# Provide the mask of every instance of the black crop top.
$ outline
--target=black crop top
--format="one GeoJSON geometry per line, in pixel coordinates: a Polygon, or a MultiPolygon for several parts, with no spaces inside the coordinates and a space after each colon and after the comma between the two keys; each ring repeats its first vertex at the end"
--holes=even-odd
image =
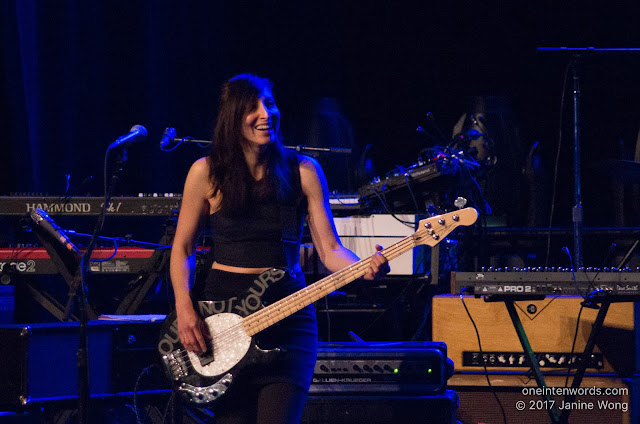
{"type": "MultiPolygon", "coordinates": [[[[294,188],[294,195],[289,196],[287,200],[279,201],[275,195],[265,201],[257,202],[248,214],[227,214],[218,211],[210,215],[210,219],[213,243],[213,259],[218,263],[231,266],[252,268],[273,267],[291,267],[299,261],[299,245],[301,240],[304,217],[306,213],[306,203],[303,198],[300,180],[298,155],[287,152],[287,162],[290,167],[294,188]]],[[[263,181],[255,181],[256,186],[263,181]]]]}

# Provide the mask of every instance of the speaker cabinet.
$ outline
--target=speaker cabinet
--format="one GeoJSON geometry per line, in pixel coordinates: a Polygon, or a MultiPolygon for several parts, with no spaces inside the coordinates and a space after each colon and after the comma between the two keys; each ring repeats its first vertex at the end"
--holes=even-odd
{"type": "Polygon", "coordinates": [[[309,396],[305,408],[301,424],[393,424],[400,423],[423,424],[457,424],[456,412],[458,405],[458,397],[454,391],[448,390],[443,395],[433,396],[309,396]]]}
{"type": "MultiPolygon", "coordinates": [[[[570,296],[550,297],[537,301],[517,301],[515,305],[532,349],[538,356],[541,369],[546,372],[562,372],[567,369],[582,298],[570,296]]],[[[470,296],[465,296],[465,303],[478,329],[487,367],[490,372],[525,372],[529,369],[523,361],[524,356],[523,349],[506,308],[503,302],[489,302],[470,296]]],[[[459,296],[443,295],[433,297],[432,322],[433,340],[443,341],[448,345],[449,358],[453,360],[456,371],[482,371],[482,359],[479,354],[478,340],[473,326],[459,296]]],[[[635,371],[634,309],[633,302],[612,303],[596,342],[595,354],[592,365],[587,369],[588,373],[615,373],[621,376],[632,376],[635,371]]],[[[574,351],[574,356],[583,352],[598,311],[584,307],[581,314],[574,351]]]]}
{"type": "MultiPolygon", "coordinates": [[[[537,396],[526,391],[537,389],[537,383],[533,380],[510,374],[490,374],[491,387],[488,386],[485,375],[475,373],[457,373],[449,381],[449,388],[456,391],[459,396],[459,405],[457,419],[462,423],[503,423],[503,416],[496,396],[501,404],[508,423],[549,424],[551,420],[548,409],[541,396],[537,396]]],[[[586,376],[582,382],[581,388],[592,393],[599,389],[600,395],[588,394],[576,396],[575,405],[569,414],[569,424],[602,424],[606,423],[627,424],[636,424],[631,418],[631,398],[639,395],[618,378],[595,376],[586,376]]],[[[564,387],[565,378],[558,376],[544,377],[548,387],[564,387]]],[[[563,396],[553,396],[557,407],[563,402],[563,396]]]]}

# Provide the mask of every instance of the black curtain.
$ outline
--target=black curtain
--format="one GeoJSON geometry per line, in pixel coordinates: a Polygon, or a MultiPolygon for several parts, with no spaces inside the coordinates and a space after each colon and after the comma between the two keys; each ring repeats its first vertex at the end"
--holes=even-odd
{"type": "MultiPolygon", "coordinates": [[[[560,121],[566,126],[559,191],[572,192],[570,157],[570,105],[566,107],[561,121],[559,106],[566,56],[536,54],[536,46],[637,47],[640,24],[640,4],[632,0],[617,1],[603,9],[543,2],[537,5],[502,2],[480,5],[476,2],[371,2],[258,0],[251,2],[197,0],[182,2],[165,0],[79,1],[3,0],[0,4],[0,195],[13,193],[80,194],[102,195],[104,154],[108,145],[136,124],[144,125],[149,133],[147,140],[130,146],[127,165],[113,194],[130,196],[142,192],[180,192],[190,163],[208,151],[190,144],[168,153],[159,150],[159,141],[166,126],[176,127],[179,136],[210,139],[220,84],[233,74],[250,71],[270,77],[275,84],[286,144],[309,144],[317,99],[335,97],[353,131],[354,144],[361,150],[368,144],[379,176],[399,165],[415,164],[420,151],[433,142],[415,134],[427,111],[434,113],[443,132],[449,134],[472,96],[497,95],[510,97],[527,148],[538,140],[548,173],[553,169],[560,121]]],[[[598,59],[585,63],[583,84],[584,164],[595,158],[622,158],[635,147],[639,111],[638,56],[598,59]]],[[[586,219],[599,226],[603,178],[585,186],[586,219]]],[[[569,220],[569,203],[556,207],[561,221],[569,220]]]]}
{"type": "Polygon", "coordinates": [[[139,192],[180,192],[190,162],[209,151],[195,145],[186,145],[172,153],[161,152],[158,146],[165,127],[176,127],[179,136],[191,136],[197,139],[210,139],[219,88],[222,82],[235,73],[249,71],[263,74],[278,82],[286,77],[292,86],[305,83],[306,61],[288,62],[286,68],[280,59],[287,55],[297,56],[310,28],[301,17],[308,16],[303,1],[286,13],[267,2],[261,2],[251,10],[244,10],[230,2],[121,1],[109,2],[19,0],[1,2],[2,66],[0,77],[3,157],[1,169],[0,193],[42,193],[56,195],[69,191],[74,194],[102,195],[104,154],[108,145],[136,124],[145,125],[149,134],[146,141],[132,145],[115,194],[135,194],[139,192]]]}

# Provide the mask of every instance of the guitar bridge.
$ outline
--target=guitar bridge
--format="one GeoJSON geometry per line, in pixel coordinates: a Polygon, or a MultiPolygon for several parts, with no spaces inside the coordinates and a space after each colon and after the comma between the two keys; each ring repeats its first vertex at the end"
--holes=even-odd
{"type": "Polygon", "coordinates": [[[234,377],[229,373],[228,373],[222,377],[222,378],[212,385],[205,387],[198,387],[185,383],[181,384],[177,390],[191,402],[200,405],[207,405],[223,395],[231,384],[234,377]]]}
{"type": "Polygon", "coordinates": [[[180,348],[168,354],[162,356],[163,361],[170,374],[174,380],[178,380],[189,375],[188,367],[185,361],[186,352],[183,352],[180,348]]]}

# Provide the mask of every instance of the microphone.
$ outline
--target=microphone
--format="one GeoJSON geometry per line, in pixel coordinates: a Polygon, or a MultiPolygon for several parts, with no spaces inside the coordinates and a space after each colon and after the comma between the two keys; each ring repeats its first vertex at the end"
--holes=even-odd
{"type": "Polygon", "coordinates": [[[108,148],[111,149],[123,144],[127,144],[147,137],[147,131],[145,127],[141,125],[134,125],[131,129],[129,133],[118,138],[117,140],[110,144],[108,148]]]}
{"type": "Polygon", "coordinates": [[[166,148],[177,135],[175,128],[169,127],[165,129],[164,133],[160,142],[160,148],[162,149],[166,148]]]}
{"type": "Polygon", "coordinates": [[[80,253],[76,246],[71,242],[67,236],[62,233],[60,229],[45,211],[41,208],[37,208],[26,214],[35,224],[49,235],[54,238],[66,248],[71,251],[78,253],[80,253]]]}

